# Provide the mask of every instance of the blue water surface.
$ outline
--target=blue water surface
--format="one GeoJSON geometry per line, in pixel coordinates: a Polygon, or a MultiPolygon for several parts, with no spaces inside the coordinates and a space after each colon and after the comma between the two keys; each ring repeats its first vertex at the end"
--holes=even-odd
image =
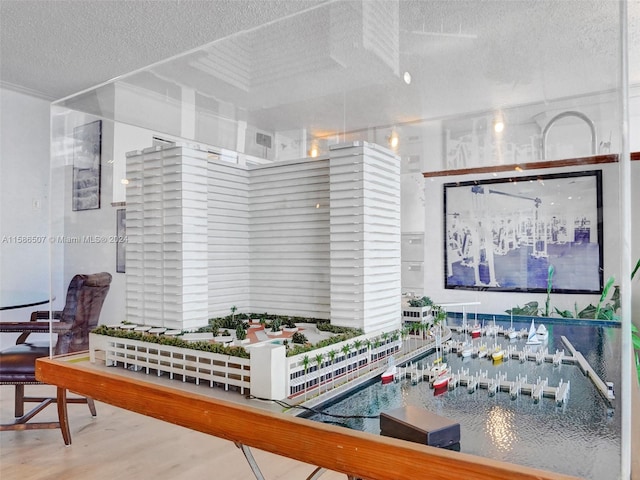
{"type": "MultiPolygon", "coordinates": [[[[609,405],[579,367],[566,364],[554,367],[550,362],[539,365],[530,361],[521,364],[515,359],[496,364],[487,359],[465,358],[450,353],[445,359],[455,372],[463,367],[472,373],[480,371],[493,378],[499,372],[505,372],[508,380],[514,380],[517,375],[526,375],[530,384],[538,378],[548,378],[549,386],[557,386],[560,381],[570,381],[570,394],[567,402],[559,407],[553,399],[544,398],[537,405],[528,394],[512,400],[508,393],[500,392],[491,397],[482,389],[470,394],[463,386],[436,396],[426,381],[414,386],[408,380],[382,385],[379,379],[323,408],[326,412],[344,415],[374,415],[407,405],[420,407],[460,423],[461,429],[460,451],[471,454],[595,480],[615,479],[619,477],[621,453],[621,433],[619,401],[609,405]]],[[[565,348],[560,338],[564,336],[581,352],[604,381],[612,381],[619,387],[620,329],[586,323],[576,324],[561,318],[544,322],[549,330],[548,350],[552,352],[565,348]]],[[[380,434],[379,418],[343,420],[320,414],[308,417],[317,421],[335,423],[354,429],[380,434]]],[[[479,340],[493,346],[494,341],[506,347],[511,342],[499,335],[496,339],[483,337],[479,340]]],[[[433,360],[433,353],[413,361],[419,365],[433,360]]],[[[514,322],[514,328],[528,328],[530,322],[514,322]]],[[[522,349],[525,342],[520,340],[512,344],[522,349]]],[[[503,320],[496,322],[507,328],[510,322],[503,320]]],[[[465,339],[463,334],[455,334],[454,338],[465,339]]]]}

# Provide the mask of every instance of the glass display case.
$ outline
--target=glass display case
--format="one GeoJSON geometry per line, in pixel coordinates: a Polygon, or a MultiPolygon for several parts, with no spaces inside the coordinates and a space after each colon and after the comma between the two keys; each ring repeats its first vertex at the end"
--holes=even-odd
{"type": "MultiPolygon", "coordinates": [[[[509,323],[508,312],[537,301],[535,311],[518,317],[519,322],[546,323],[556,341],[573,336],[603,378],[615,384],[615,400],[594,396],[590,386],[575,387],[566,407],[531,408],[530,403],[477,394],[483,424],[463,418],[461,451],[561,473],[598,478],[628,478],[631,452],[632,311],[640,311],[640,286],[629,278],[640,254],[637,216],[639,167],[640,136],[640,71],[629,72],[629,37],[639,52],[638,36],[626,37],[630,18],[625,2],[467,2],[361,0],[324,2],[301,13],[229,36],[51,104],[51,140],[49,266],[53,307],[63,303],[68,280],[76,273],[110,272],[114,278],[100,318],[103,324],[127,322],[150,328],[190,331],[230,312],[261,312],[329,320],[334,326],[361,328],[365,334],[400,329],[403,294],[427,295],[439,305],[479,301],[475,321],[509,323]],[[607,447],[579,461],[546,454],[563,442],[553,435],[561,429],[607,447]],[[580,260],[588,249],[595,266],[596,287],[566,292],[580,260]],[[501,288],[497,280],[535,269],[544,279],[536,288],[501,288]],[[553,417],[543,442],[528,444],[526,421],[545,424],[553,417]],[[597,172],[600,190],[587,191],[574,181],[597,172]],[[603,430],[589,429],[576,407],[597,417],[603,430]],[[597,308],[593,325],[576,319],[590,304],[597,308]],[[444,197],[456,187],[469,189],[457,204],[444,197]],[[449,288],[455,275],[468,278],[470,288],[449,288]],[[611,316],[597,319],[608,304],[611,316]]],[[[422,405],[443,409],[449,394],[453,410],[469,406],[449,392],[422,405]]],[[[407,396],[420,405],[418,390],[407,396]]],[[[532,362],[529,379],[537,374],[532,362]]]]}

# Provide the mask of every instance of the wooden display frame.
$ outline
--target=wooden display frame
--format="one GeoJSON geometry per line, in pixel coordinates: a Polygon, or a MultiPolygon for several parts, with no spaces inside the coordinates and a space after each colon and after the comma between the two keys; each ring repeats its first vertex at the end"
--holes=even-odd
{"type": "Polygon", "coordinates": [[[453,477],[469,480],[503,479],[538,480],[576,479],[574,477],[471,455],[346,429],[226,401],[145,380],[131,372],[109,373],[89,364],[88,353],[50,358],[41,358],[36,361],[36,376],[38,380],[112,405],[231,441],[244,447],[252,447],[345,474],[351,477],[372,480],[413,480],[417,478],[428,478],[432,480],[448,480],[453,477]]]}

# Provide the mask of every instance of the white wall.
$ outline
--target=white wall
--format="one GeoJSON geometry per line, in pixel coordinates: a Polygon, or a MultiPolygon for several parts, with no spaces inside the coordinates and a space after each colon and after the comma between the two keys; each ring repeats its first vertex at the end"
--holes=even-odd
{"type": "MultiPolygon", "coordinates": [[[[50,282],[49,257],[49,243],[45,241],[49,233],[49,119],[49,102],[5,89],[0,90],[0,291],[23,291],[44,292],[48,297],[50,282]],[[40,243],[16,243],[17,237],[32,236],[40,243]]],[[[32,308],[0,311],[0,321],[27,321],[32,308]]],[[[0,347],[5,347],[15,341],[15,336],[6,334],[0,336],[0,347]]],[[[3,293],[2,302],[7,301],[3,293]]],[[[43,310],[49,305],[42,305],[43,310]]]]}
{"type": "Polygon", "coordinates": [[[0,261],[0,290],[19,290],[23,289],[49,291],[48,262],[49,243],[44,241],[33,244],[15,243],[16,237],[27,236],[47,237],[48,233],[49,189],[49,102],[4,89],[0,89],[0,243],[2,254],[0,261]]]}

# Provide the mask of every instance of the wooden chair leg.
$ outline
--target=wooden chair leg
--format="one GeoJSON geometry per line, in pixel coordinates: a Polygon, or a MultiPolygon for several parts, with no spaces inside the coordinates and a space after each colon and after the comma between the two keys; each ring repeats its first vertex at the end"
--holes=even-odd
{"type": "Polygon", "coordinates": [[[59,425],[61,430],[64,442],[67,446],[71,444],[71,438],[69,424],[68,420],[67,401],[67,394],[66,389],[61,387],[57,387],[57,399],[56,399],[58,414],[59,425]]]}
{"type": "Polygon", "coordinates": [[[24,385],[20,384],[15,384],[15,402],[14,407],[15,413],[14,415],[16,418],[24,416],[24,385]]]}
{"type": "Polygon", "coordinates": [[[97,413],[94,400],[91,398],[88,397],[86,398],[88,406],[92,416],[95,417],[97,416],[97,413]]]}

